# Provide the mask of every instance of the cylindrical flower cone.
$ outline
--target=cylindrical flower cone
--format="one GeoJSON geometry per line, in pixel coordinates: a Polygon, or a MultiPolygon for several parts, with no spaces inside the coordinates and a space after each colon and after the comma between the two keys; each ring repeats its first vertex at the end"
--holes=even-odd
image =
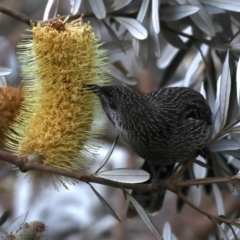
{"type": "Polygon", "coordinates": [[[60,20],[44,25],[38,24],[32,28],[33,40],[28,40],[29,36],[23,41],[19,47],[19,53],[20,59],[23,65],[22,69],[24,98],[20,113],[8,134],[8,138],[7,145],[11,151],[20,156],[30,156],[30,159],[39,159],[44,164],[67,170],[82,170],[91,163],[91,152],[95,152],[97,147],[88,144],[86,140],[96,138],[102,131],[100,127],[95,124],[94,120],[98,114],[101,108],[97,98],[88,90],[83,86],[86,84],[102,84],[110,81],[106,75],[107,71],[104,55],[104,51],[99,49],[94,32],[89,23],[83,23],[80,19],[67,24],[60,20]],[[15,144],[11,139],[17,139],[20,144],[15,144]]]}

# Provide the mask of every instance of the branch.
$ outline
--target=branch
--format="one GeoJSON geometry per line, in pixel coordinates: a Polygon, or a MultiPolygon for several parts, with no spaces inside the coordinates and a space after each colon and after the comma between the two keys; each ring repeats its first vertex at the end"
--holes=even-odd
{"type": "Polygon", "coordinates": [[[196,206],[192,203],[190,202],[188,198],[183,195],[180,191],[173,191],[179,198],[191,207],[200,213],[208,217],[210,220],[214,219],[220,223],[224,223],[232,225],[234,225],[239,228],[239,224],[233,220],[229,220],[218,216],[215,216],[203,210],[196,206]]]}
{"type": "Polygon", "coordinates": [[[33,160],[30,161],[27,157],[19,157],[8,152],[0,149],[0,159],[7,162],[19,167],[19,171],[26,172],[30,170],[37,170],[41,171],[71,178],[79,180],[87,183],[91,182],[109,186],[117,188],[120,188],[136,190],[143,190],[152,191],[157,189],[151,184],[137,184],[125,183],[117,182],[106,179],[96,177],[92,175],[88,175],[81,172],[75,171],[69,171],[57,168],[52,166],[48,166],[44,164],[36,162],[33,160]]]}
{"type": "Polygon", "coordinates": [[[0,12],[1,12],[15,19],[28,25],[29,26],[31,26],[31,22],[33,22],[27,17],[25,15],[15,11],[6,7],[4,7],[1,3],[0,6],[0,12]]]}

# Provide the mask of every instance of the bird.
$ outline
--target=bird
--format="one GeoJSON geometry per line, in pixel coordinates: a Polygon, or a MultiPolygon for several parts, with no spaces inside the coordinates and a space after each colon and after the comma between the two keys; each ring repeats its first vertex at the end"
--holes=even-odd
{"type": "MultiPolygon", "coordinates": [[[[151,176],[147,183],[158,183],[158,186],[163,186],[164,182],[170,177],[174,169],[175,163],[187,161],[197,153],[201,154],[207,148],[206,143],[209,136],[210,127],[212,123],[212,112],[206,100],[200,93],[193,89],[186,87],[167,87],[156,90],[147,94],[140,93],[126,86],[102,86],[90,84],[85,87],[99,97],[102,107],[108,118],[127,143],[139,156],[145,160],[142,169],[148,172],[151,176]]],[[[157,212],[161,209],[165,193],[165,189],[160,187],[158,191],[153,192],[145,191],[132,191],[132,195],[145,210],[149,213],[153,213],[157,212]]],[[[137,214],[135,209],[130,202],[127,213],[128,217],[132,217],[137,214]]]]}

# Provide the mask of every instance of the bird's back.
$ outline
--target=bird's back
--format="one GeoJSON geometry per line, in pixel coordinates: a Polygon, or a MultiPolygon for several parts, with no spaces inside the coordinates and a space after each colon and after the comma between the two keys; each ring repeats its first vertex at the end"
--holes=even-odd
{"type": "MultiPolygon", "coordinates": [[[[153,163],[164,165],[169,165],[178,162],[187,160],[204,146],[208,137],[209,127],[211,123],[211,111],[209,106],[203,96],[193,89],[181,87],[174,87],[172,88],[163,88],[146,95],[145,94],[145,99],[150,103],[147,105],[151,106],[151,113],[148,113],[151,117],[147,124],[138,133],[137,138],[127,139],[138,154],[145,159],[153,163]]],[[[143,125],[143,122],[139,121],[139,125],[143,125]]],[[[146,114],[144,113],[139,113],[139,116],[146,114]]]]}

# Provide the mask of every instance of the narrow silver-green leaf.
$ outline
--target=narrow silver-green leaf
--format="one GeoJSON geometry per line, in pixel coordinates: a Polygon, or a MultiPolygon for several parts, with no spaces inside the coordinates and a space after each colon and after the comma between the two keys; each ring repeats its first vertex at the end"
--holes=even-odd
{"type": "Polygon", "coordinates": [[[213,218],[211,219],[216,226],[218,230],[219,234],[221,240],[229,240],[229,239],[219,223],[213,218]]]}
{"type": "Polygon", "coordinates": [[[103,160],[100,166],[96,171],[95,173],[99,172],[100,169],[102,169],[102,167],[106,164],[110,157],[116,145],[119,138],[119,134],[118,134],[115,139],[111,147],[106,155],[103,160]]]}
{"type": "Polygon", "coordinates": [[[143,23],[144,20],[148,9],[149,4],[149,0],[144,0],[143,2],[142,0],[141,6],[138,13],[137,18],[137,20],[141,23],[143,23]]]}
{"type": "Polygon", "coordinates": [[[231,77],[229,65],[229,53],[228,51],[223,65],[223,66],[221,78],[220,87],[219,103],[220,107],[220,114],[221,128],[223,128],[226,122],[227,117],[230,98],[231,84],[231,77]]]}
{"type": "Polygon", "coordinates": [[[161,8],[160,13],[160,19],[164,21],[175,21],[186,17],[191,15],[195,13],[199,10],[199,8],[195,6],[186,5],[176,6],[178,5],[174,6],[173,6],[161,8]]]}
{"type": "Polygon", "coordinates": [[[206,4],[209,5],[214,6],[218,8],[227,10],[229,11],[240,12],[240,1],[238,0],[200,0],[201,2],[206,4]]]}
{"type": "Polygon", "coordinates": [[[159,232],[153,224],[146,212],[144,210],[136,200],[126,191],[124,191],[125,194],[128,200],[132,203],[139,215],[147,226],[155,236],[158,240],[164,240],[160,233],[159,232]]]}
{"type": "Polygon", "coordinates": [[[208,13],[208,14],[212,15],[215,14],[219,14],[227,12],[226,11],[217,7],[211,5],[203,4],[204,7],[208,13]]]}
{"type": "Polygon", "coordinates": [[[98,177],[106,179],[117,182],[128,183],[141,183],[146,181],[150,178],[150,174],[147,172],[141,169],[133,169],[123,168],[120,168],[116,169],[98,172],[93,175],[96,177],[98,177]]]}
{"type": "Polygon", "coordinates": [[[162,236],[164,240],[172,240],[171,227],[169,223],[170,222],[165,222],[164,225],[162,233],[162,236]]]}
{"type": "Polygon", "coordinates": [[[47,20],[47,19],[55,17],[57,13],[59,4],[59,0],[48,0],[48,2],[47,2],[43,16],[43,20],[47,20]]]}
{"type": "Polygon", "coordinates": [[[197,160],[194,161],[193,166],[193,170],[195,178],[205,178],[207,173],[207,167],[208,167],[206,163],[206,161],[203,157],[199,156],[198,156],[197,160]]]}
{"type": "Polygon", "coordinates": [[[122,45],[120,40],[114,31],[108,24],[105,20],[102,20],[103,25],[104,25],[113,41],[114,44],[115,42],[115,45],[119,48],[125,53],[125,51],[122,45]]]}
{"type": "Polygon", "coordinates": [[[125,27],[133,36],[134,37],[140,40],[146,39],[148,37],[148,33],[145,27],[139,22],[135,19],[123,17],[114,17],[114,19],[125,27]]]}
{"type": "Polygon", "coordinates": [[[136,79],[131,79],[124,75],[119,69],[114,66],[115,65],[110,64],[109,67],[109,68],[111,71],[111,73],[110,73],[113,77],[122,82],[129,85],[135,85],[137,83],[136,79]]]}
{"type": "Polygon", "coordinates": [[[160,0],[152,0],[152,12],[151,10],[152,16],[152,20],[153,28],[156,34],[158,34],[160,32],[160,28],[159,13],[160,0]]]}
{"type": "Polygon", "coordinates": [[[238,123],[232,127],[228,132],[233,133],[240,133],[240,123],[238,123]]]}
{"type": "Polygon", "coordinates": [[[126,6],[130,3],[131,3],[131,0],[115,0],[113,3],[112,7],[111,5],[111,10],[114,11],[116,11],[126,6]]]}
{"type": "Polygon", "coordinates": [[[155,56],[158,58],[160,58],[161,54],[160,42],[159,35],[161,34],[155,32],[157,31],[154,30],[154,26],[152,20],[153,19],[150,19],[149,30],[149,36],[150,36],[148,40],[150,40],[151,39],[153,44],[153,48],[155,53],[155,56]]]}
{"type": "Polygon", "coordinates": [[[69,3],[71,7],[70,8],[70,13],[72,14],[76,14],[78,11],[80,7],[82,1],[80,0],[70,0],[69,3]]]}
{"type": "Polygon", "coordinates": [[[236,75],[237,73],[236,78],[236,89],[238,106],[240,107],[240,57],[237,65],[237,71],[236,75]]]}
{"type": "Polygon", "coordinates": [[[237,140],[227,139],[223,139],[218,141],[217,141],[211,144],[209,147],[210,152],[216,152],[229,151],[236,150],[240,149],[240,142],[236,141],[237,140]]]}
{"type": "Polygon", "coordinates": [[[12,73],[12,70],[4,66],[0,66],[0,76],[6,76],[12,73]]]}
{"type": "Polygon", "coordinates": [[[118,221],[121,222],[116,213],[115,212],[107,202],[95,189],[90,183],[89,185],[95,194],[106,209],[109,214],[118,221]]]}
{"type": "Polygon", "coordinates": [[[224,206],[222,195],[220,191],[218,186],[216,184],[212,184],[213,192],[213,193],[217,207],[218,213],[218,215],[225,215],[225,211],[224,206]]]}
{"type": "Polygon", "coordinates": [[[106,16],[106,10],[103,0],[88,0],[88,1],[95,16],[99,19],[104,19],[106,16]]]}
{"type": "Polygon", "coordinates": [[[148,52],[149,49],[148,44],[148,39],[143,40],[139,40],[135,38],[134,37],[132,45],[136,58],[138,65],[142,68],[146,68],[148,64],[149,55],[148,52]]]}
{"type": "Polygon", "coordinates": [[[168,31],[164,29],[162,29],[161,32],[166,40],[167,40],[168,43],[177,48],[182,49],[187,49],[187,47],[182,40],[178,35],[170,31],[168,31]]]}
{"type": "Polygon", "coordinates": [[[189,189],[189,193],[188,193],[191,200],[191,201],[194,205],[199,207],[201,203],[202,197],[202,186],[196,187],[198,186],[190,186],[189,189]]]}
{"type": "Polygon", "coordinates": [[[199,29],[200,29],[207,34],[211,36],[215,36],[215,28],[213,24],[212,20],[208,13],[200,2],[196,0],[188,0],[188,3],[199,8],[199,11],[196,13],[190,16],[190,17],[199,29]]]}

